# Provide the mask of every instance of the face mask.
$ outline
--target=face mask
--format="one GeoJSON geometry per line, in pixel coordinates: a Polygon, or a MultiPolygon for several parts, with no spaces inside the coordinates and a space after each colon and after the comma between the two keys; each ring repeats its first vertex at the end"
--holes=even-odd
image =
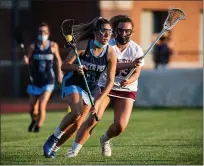
{"type": "Polygon", "coordinates": [[[103,48],[108,44],[104,45],[102,44],[96,40],[94,40],[94,44],[99,48],[103,48]]]}
{"type": "Polygon", "coordinates": [[[48,39],[48,35],[38,35],[38,40],[41,41],[47,41],[48,39]]]}
{"type": "Polygon", "coordinates": [[[123,36],[117,35],[116,40],[119,44],[123,45],[127,44],[130,40],[130,35],[128,36],[123,36]]]}

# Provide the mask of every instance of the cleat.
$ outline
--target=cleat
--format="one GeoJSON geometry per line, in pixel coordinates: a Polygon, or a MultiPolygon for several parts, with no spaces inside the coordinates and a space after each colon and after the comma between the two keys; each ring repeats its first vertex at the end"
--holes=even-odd
{"type": "Polygon", "coordinates": [[[69,149],[67,153],[67,157],[69,158],[76,157],[78,155],[79,151],[75,150],[75,151],[71,149],[69,149]]]}
{"type": "Polygon", "coordinates": [[[44,152],[44,156],[47,158],[53,158],[51,157],[51,153],[52,153],[54,148],[58,142],[60,140],[57,138],[53,135],[52,135],[50,136],[49,137],[47,141],[46,141],[43,147],[44,152]]]}
{"type": "Polygon", "coordinates": [[[31,121],[31,122],[28,128],[28,132],[32,132],[33,129],[35,125],[36,121],[35,120],[31,121]]]}
{"type": "Polygon", "coordinates": [[[110,157],[112,153],[111,146],[110,147],[110,142],[109,141],[103,142],[103,140],[101,136],[100,141],[102,149],[102,154],[101,152],[102,156],[110,157]]]}
{"type": "Polygon", "coordinates": [[[40,130],[40,128],[37,124],[34,129],[34,132],[39,132],[40,130]]]}

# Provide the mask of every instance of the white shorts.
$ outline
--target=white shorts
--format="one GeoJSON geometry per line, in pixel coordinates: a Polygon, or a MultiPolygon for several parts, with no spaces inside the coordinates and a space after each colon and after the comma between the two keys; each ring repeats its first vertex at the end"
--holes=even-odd
{"type": "Polygon", "coordinates": [[[28,94],[33,95],[40,95],[47,91],[50,92],[52,92],[54,89],[54,84],[49,84],[42,87],[39,87],[29,84],[27,88],[27,90],[28,94]]]}

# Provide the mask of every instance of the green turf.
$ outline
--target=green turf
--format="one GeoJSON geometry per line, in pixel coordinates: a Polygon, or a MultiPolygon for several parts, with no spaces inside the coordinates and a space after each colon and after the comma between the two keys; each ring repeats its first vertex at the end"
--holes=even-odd
{"type": "Polygon", "coordinates": [[[48,113],[44,126],[39,134],[29,133],[26,131],[30,120],[28,114],[13,114],[1,115],[1,164],[40,165],[50,164],[57,165],[86,165],[84,164],[93,165],[159,165],[203,165],[203,148],[202,123],[203,115],[201,109],[171,110],[153,110],[135,109],[132,114],[130,122],[125,132],[120,136],[112,140],[112,157],[107,158],[101,157],[100,153],[101,151],[99,142],[99,138],[110,124],[111,124],[113,116],[113,112],[111,111],[106,112],[103,119],[95,129],[92,136],[84,146],[77,157],[69,159],[65,156],[67,149],[71,147],[73,139],[69,140],[58,152],[56,159],[47,159],[42,156],[42,147],[48,135],[53,133],[61,120],[65,112],[56,112],[48,113]]]}

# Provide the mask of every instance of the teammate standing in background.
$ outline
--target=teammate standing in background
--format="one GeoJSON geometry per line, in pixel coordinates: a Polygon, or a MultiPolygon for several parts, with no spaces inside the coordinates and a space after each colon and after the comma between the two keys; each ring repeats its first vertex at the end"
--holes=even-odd
{"type": "Polygon", "coordinates": [[[28,132],[38,132],[42,126],[45,120],[46,116],[46,107],[53,90],[54,90],[55,81],[54,66],[53,66],[55,59],[57,62],[58,82],[61,83],[62,81],[63,74],[61,70],[62,61],[59,52],[58,44],[48,39],[50,34],[50,32],[48,24],[43,22],[39,25],[38,30],[38,34],[37,39],[34,43],[29,46],[27,56],[24,56],[25,63],[29,65],[30,82],[27,88],[27,91],[29,95],[30,108],[31,122],[28,128],[28,132]]]}
{"type": "MultiPolygon", "coordinates": [[[[55,157],[53,153],[56,146],[61,138],[66,131],[66,136],[71,137],[74,133],[80,126],[83,120],[87,115],[90,109],[98,112],[98,110],[101,105],[101,103],[110,91],[113,86],[115,75],[117,59],[114,51],[112,47],[108,45],[110,39],[112,34],[112,29],[109,21],[101,17],[99,17],[90,23],[86,24],[76,25],[76,27],[83,30],[82,33],[83,37],[87,36],[89,40],[86,50],[77,50],[81,60],[82,66],[74,63],[76,60],[76,55],[73,53],[68,55],[65,61],[62,66],[62,70],[66,73],[63,79],[62,90],[62,97],[65,98],[71,109],[71,112],[65,115],[59,126],[56,130],[53,135],[51,135],[45,143],[43,148],[45,157],[55,157]],[[99,91],[97,84],[101,73],[107,68],[107,79],[103,90],[99,91]],[[90,100],[88,96],[84,81],[82,75],[85,73],[86,78],[91,92],[94,97],[94,101],[95,105],[91,108],[90,104],[90,100]]],[[[73,31],[75,32],[75,27],[73,27],[73,31]]],[[[95,118],[93,115],[90,116],[95,118]]]]}
{"type": "MultiPolygon", "coordinates": [[[[115,83],[122,86],[114,86],[109,94],[104,99],[101,103],[101,106],[99,110],[95,110],[91,113],[97,113],[100,119],[101,118],[106,108],[109,104],[111,100],[113,105],[114,111],[114,120],[108,129],[100,139],[102,150],[102,156],[111,156],[112,153],[110,144],[110,140],[115,137],[119,135],[124,131],[128,124],[133,106],[134,100],[135,102],[139,75],[140,75],[141,67],[144,63],[144,59],[139,58],[143,56],[143,52],[140,46],[130,39],[134,26],[133,22],[128,16],[124,15],[119,15],[111,18],[111,23],[115,33],[115,39],[110,40],[110,45],[112,45],[116,54],[118,59],[116,76],[115,79],[115,83]],[[135,72],[132,75],[129,79],[125,80],[125,78],[128,74],[132,68],[136,68],[135,72]],[[126,69],[124,69],[126,65],[126,69]]],[[[77,156],[83,144],[87,141],[91,134],[94,128],[98,123],[93,117],[89,116],[87,120],[82,124],[78,131],[72,149],[68,153],[68,157],[73,157],[77,156]]],[[[103,89],[107,78],[105,71],[100,78],[98,85],[103,89]]]]}

